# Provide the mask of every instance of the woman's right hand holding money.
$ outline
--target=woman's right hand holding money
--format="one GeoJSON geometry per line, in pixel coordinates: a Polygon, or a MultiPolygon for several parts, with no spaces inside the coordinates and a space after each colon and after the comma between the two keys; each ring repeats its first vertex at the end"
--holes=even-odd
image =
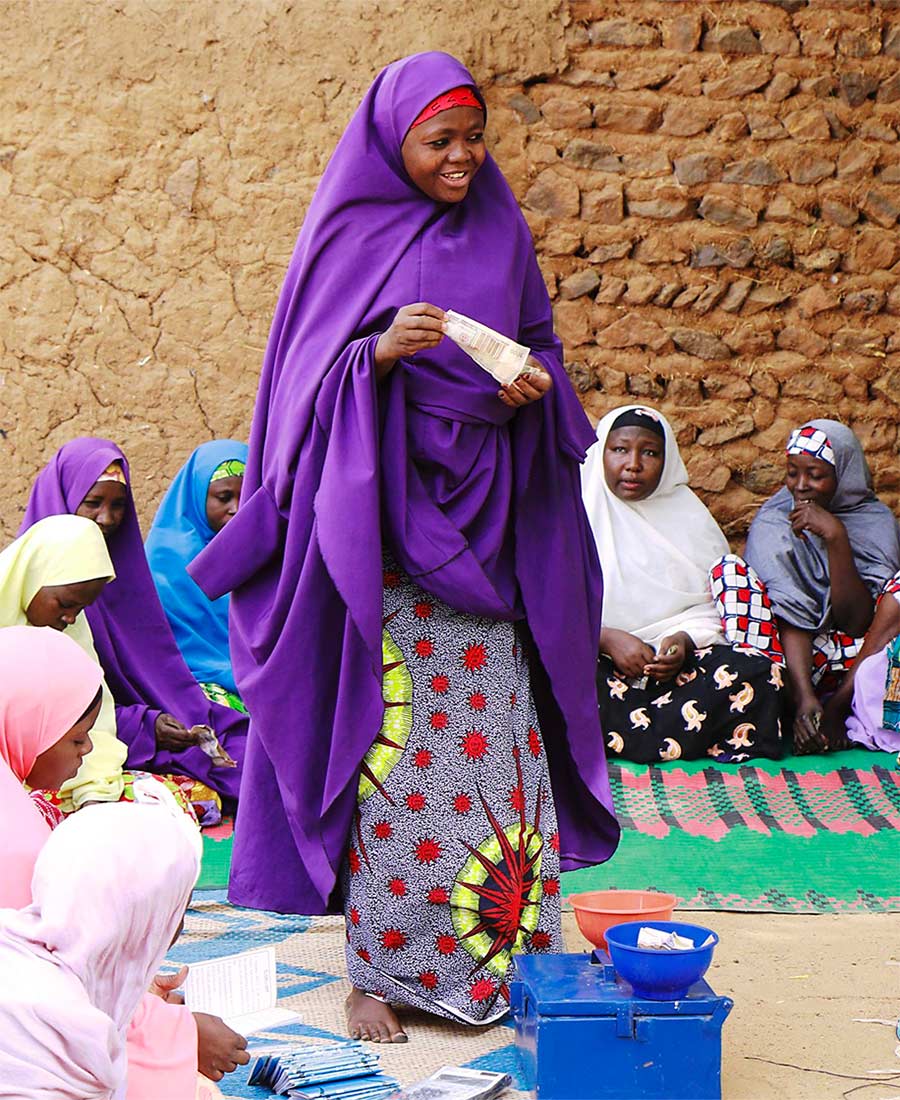
{"type": "Polygon", "coordinates": [[[445,313],[436,306],[422,302],[407,305],[398,310],[390,327],[378,337],[375,348],[375,361],[378,379],[383,378],[392,368],[398,359],[410,357],[419,351],[435,347],[440,343],[444,335],[445,313]]]}

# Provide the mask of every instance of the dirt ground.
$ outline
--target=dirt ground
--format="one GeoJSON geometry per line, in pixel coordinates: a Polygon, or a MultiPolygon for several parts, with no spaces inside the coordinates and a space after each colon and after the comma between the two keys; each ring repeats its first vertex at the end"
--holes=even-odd
{"type": "MultiPolygon", "coordinates": [[[[735,1005],[723,1031],[723,1100],[896,1100],[900,1095],[900,1045],[894,1031],[900,1009],[900,913],[844,916],[750,914],[707,912],[688,914],[684,918],[714,929],[722,939],[707,977],[715,992],[732,997],[735,1005]]],[[[584,945],[570,913],[565,928],[568,948],[580,951],[584,945]]]]}

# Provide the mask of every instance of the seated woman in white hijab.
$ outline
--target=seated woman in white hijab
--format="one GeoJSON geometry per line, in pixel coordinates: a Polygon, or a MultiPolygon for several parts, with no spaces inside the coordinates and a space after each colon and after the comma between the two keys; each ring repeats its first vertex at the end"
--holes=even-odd
{"type": "Polygon", "coordinates": [[[603,615],[598,666],[598,690],[601,721],[609,750],[621,757],[642,763],[711,757],[721,762],[740,762],[756,757],[781,757],[782,670],[754,651],[727,644],[707,581],[710,567],[728,551],[728,544],[709,511],[687,486],[687,474],[671,427],[659,412],[639,405],[612,410],[597,426],[598,444],[590,449],[583,471],[583,497],[598,549],[604,577],[603,615]]]}
{"type": "MultiPolygon", "coordinates": [[[[201,864],[199,832],[183,813],[158,806],[120,803],[89,806],[66,820],[50,835],[37,860],[32,881],[32,904],[24,909],[0,911],[0,1097],[27,1100],[120,1100],[131,1094],[125,1032],[179,927],[201,864]]],[[[169,1066],[160,1066],[159,1088],[145,1095],[187,1100],[199,1095],[196,1058],[175,1086],[169,1066]]],[[[205,1082],[208,1096],[216,1091],[205,1082]]]]}

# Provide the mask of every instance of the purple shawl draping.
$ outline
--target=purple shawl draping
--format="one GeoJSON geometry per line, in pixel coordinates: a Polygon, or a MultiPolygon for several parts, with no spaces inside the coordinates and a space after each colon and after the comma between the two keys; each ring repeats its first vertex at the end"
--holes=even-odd
{"type": "Polygon", "coordinates": [[[253,717],[234,850],[230,897],[240,905],[313,914],[338,906],[334,885],[348,842],[360,764],[382,724],[382,546],[419,585],[460,611],[502,619],[526,619],[550,687],[541,715],[559,818],[563,867],[571,868],[607,860],[618,843],[594,687],[602,591],[598,560],[580,498],[579,465],[595,436],[566,377],[529,231],[497,164],[488,156],[462,204],[437,205],[410,183],[399,150],[408,127],[424,105],[446,90],[474,81],[462,64],[443,53],[411,56],[386,68],[370,88],[336,148],[306,215],[276,310],[258,391],[241,509],[189,570],[211,599],[232,590],[231,645],[237,683],[253,717]],[[555,380],[548,397],[515,413],[498,401],[497,384],[449,341],[401,363],[376,387],[373,346],[399,307],[420,300],[461,311],[527,344],[555,380]]]}
{"type": "Polygon", "coordinates": [[[208,700],[183,661],[158,596],[146,558],[131,490],[128,462],[119,447],[109,440],[81,437],[64,445],[37,477],[32,488],[20,534],[37,521],[50,515],[74,513],[98,478],[112,462],[121,462],[129,488],[126,512],[121,525],[107,542],[117,578],[106,586],[97,601],[86,609],[94,644],[116,707],[117,737],[128,746],[127,766],[162,773],[187,774],[205,783],[230,800],[237,798],[242,768],[214,768],[208,756],[196,747],[177,754],[157,749],[154,726],[159,713],[168,712],[187,725],[204,724],[212,726],[240,766],[246,745],[248,720],[245,716],[208,700]]]}

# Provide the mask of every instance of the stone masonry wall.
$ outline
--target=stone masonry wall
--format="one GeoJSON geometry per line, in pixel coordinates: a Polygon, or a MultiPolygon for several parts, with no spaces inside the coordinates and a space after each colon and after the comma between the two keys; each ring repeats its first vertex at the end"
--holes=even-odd
{"type": "Polygon", "coordinates": [[[763,3],[622,2],[575,0],[568,6],[567,65],[557,78],[523,87],[506,101],[519,116],[530,181],[522,196],[537,242],[573,378],[594,417],[631,398],[656,403],[675,422],[691,476],[729,535],[742,535],[757,505],[782,478],[781,448],[791,428],[815,414],[849,421],[865,443],[879,492],[896,507],[900,493],[896,419],[900,402],[900,235],[900,3],[800,0],[763,3]]]}
{"type": "Polygon", "coordinates": [[[897,416],[900,399],[900,235],[900,0],[726,0],[523,0],[311,3],[307,0],[159,0],[4,0],[4,61],[0,81],[0,450],[6,476],[0,502],[0,537],[15,532],[33,474],[63,441],[79,433],[116,437],[132,459],[138,503],[146,526],[168,480],[195,444],[214,435],[246,435],[268,325],[297,230],[321,170],[362,92],[383,63],[415,49],[444,48],[463,58],[483,84],[490,107],[488,140],[531,222],[572,377],[592,418],[632,398],[657,404],[674,421],[692,479],[730,535],[740,538],[757,504],[781,479],[781,449],[789,429],[814,414],[849,421],[866,444],[879,492],[893,505],[900,503],[897,416]]]}

